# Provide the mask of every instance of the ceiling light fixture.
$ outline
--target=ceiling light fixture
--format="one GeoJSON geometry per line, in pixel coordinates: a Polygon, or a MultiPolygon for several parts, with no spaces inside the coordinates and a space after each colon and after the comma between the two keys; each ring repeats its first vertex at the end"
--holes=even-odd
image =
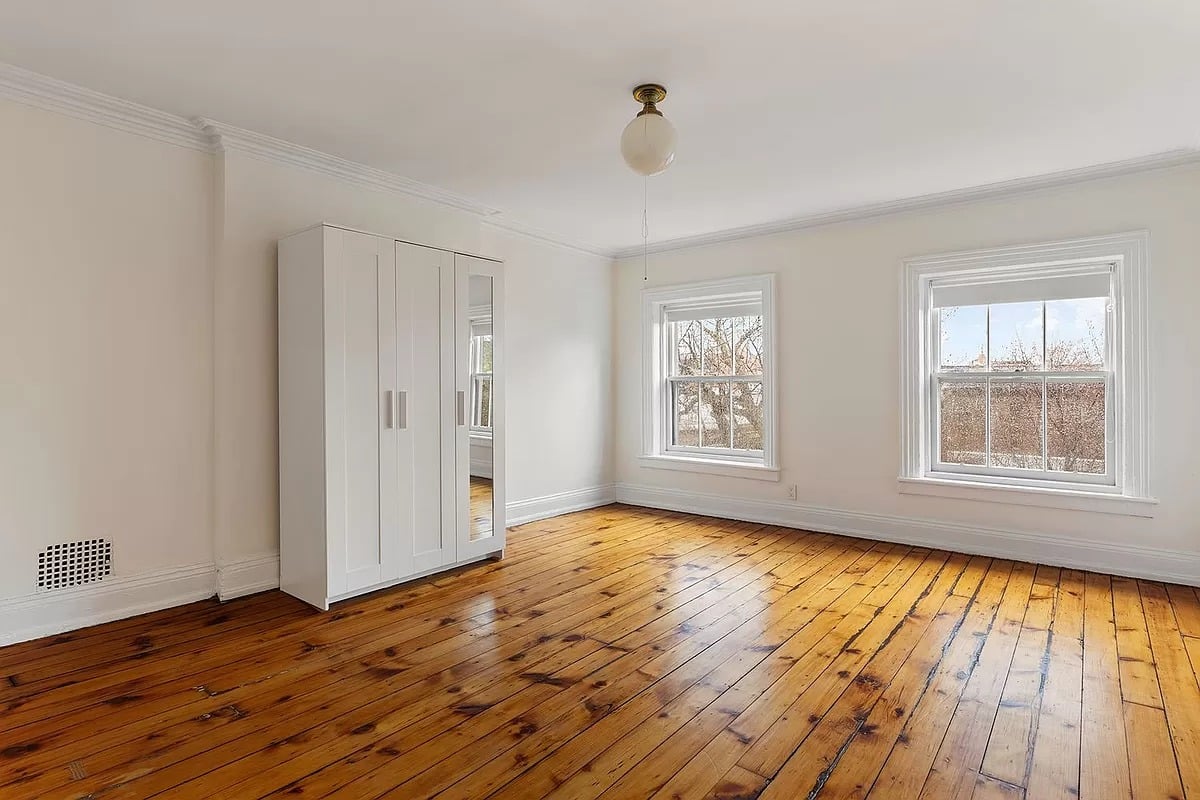
{"type": "Polygon", "coordinates": [[[675,128],[655,106],[666,98],[666,88],[657,84],[643,84],[634,89],[633,96],[644,107],[626,127],[621,137],[620,150],[628,166],[640,175],[649,177],[660,174],[668,168],[674,160],[677,137],[675,128]]]}

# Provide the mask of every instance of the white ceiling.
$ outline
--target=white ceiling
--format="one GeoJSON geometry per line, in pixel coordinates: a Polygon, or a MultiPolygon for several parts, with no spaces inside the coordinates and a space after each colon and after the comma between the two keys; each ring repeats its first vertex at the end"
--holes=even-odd
{"type": "Polygon", "coordinates": [[[670,93],[662,108],[679,130],[678,157],[669,172],[649,181],[651,240],[664,240],[1131,158],[1200,144],[1200,1],[1174,0],[741,0],[735,3],[676,0],[220,0],[185,4],[172,0],[5,0],[0,5],[0,60],[180,115],[208,117],[316,148],[455,192],[569,240],[608,249],[640,244],[642,185],[616,151],[620,132],[638,108],[628,93],[639,81],[662,81],[670,93]]]}

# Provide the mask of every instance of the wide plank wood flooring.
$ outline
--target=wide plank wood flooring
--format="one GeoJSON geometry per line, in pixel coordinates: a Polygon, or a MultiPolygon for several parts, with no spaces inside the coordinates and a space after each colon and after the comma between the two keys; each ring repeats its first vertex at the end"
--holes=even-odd
{"type": "Polygon", "coordinates": [[[205,602],[0,649],[0,798],[439,798],[525,800],[532,798],[832,798],[1200,799],[1200,601],[1190,588],[680,514],[614,506],[514,528],[506,557],[346,603],[323,615],[276,591],[223,604],[205,602]]]}

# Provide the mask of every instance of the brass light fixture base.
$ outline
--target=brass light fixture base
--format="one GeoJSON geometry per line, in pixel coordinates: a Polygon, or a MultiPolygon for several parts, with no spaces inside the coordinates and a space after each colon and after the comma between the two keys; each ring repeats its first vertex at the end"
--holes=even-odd
{"type": "Polygon", "coordinates": [[[664,87],[658,84],[644,84],[636,87],[633,91],[633,96],[636,101],[643,104],[643,108],[638,115],[653,114],[661,116],[661,112],[657,110],[656,103],[662,102],[665,98],[667,93],[664,87]]]}

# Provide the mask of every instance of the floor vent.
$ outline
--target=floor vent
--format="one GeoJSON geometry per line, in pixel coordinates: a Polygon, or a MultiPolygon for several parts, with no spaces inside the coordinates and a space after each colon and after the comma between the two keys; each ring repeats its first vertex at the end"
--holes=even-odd
{"type": "Polygon", "coordinates": [[[38,556],[37,590],[44,591],[65,588],[99,581],[111,574],[112,542],[106,539],[93,539],[52,545],[43,550],[38,556]]]}

